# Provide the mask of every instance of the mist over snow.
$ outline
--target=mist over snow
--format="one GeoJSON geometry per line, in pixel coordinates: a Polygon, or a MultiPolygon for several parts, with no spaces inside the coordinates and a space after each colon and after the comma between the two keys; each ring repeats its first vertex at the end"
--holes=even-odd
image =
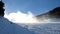
{"type": "MultiPolygon", "coordinates": [[[[15,23],[55,23],[56,22],[60,23],[59,19],[60,21],[60,19],[51,18],[47,19],[44,17],[41,19],[40,20],[42,21],[38,21],[36,17],[35,17],[31,11],[30,11],[26,14],[27,13],[23,13],[20,11],[16,11],[18,12],[13,13],[15,12],[11,13],[7,14],[7,12],[4,16],[4,17],[11,21],[15,23]]],[[[39,18],[38,17],[38,19],[39,19],[39,18]]]]}

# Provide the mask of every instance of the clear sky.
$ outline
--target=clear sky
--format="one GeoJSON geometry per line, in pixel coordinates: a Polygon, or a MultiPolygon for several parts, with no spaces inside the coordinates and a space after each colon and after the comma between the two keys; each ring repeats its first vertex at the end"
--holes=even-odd
{"type": "Polygon", "coordinates": [[[60,6],[60,0],[3,0],[3,1],[5,4],[5,8],[8,13],[15,12],[19,10],[20,11],[24,13],[28,13],[26,12],[30,11],[35,15],[41,14],[46,12],[56,7],[60,6]]]}

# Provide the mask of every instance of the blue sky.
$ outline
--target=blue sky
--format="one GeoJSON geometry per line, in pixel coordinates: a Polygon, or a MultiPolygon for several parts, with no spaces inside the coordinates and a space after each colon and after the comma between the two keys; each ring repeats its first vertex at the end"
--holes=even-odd
{"type": "Polygon", "coordinates": [[[30,11],[35,15],[41,14],[46,12],[56,7],[60,6],[60,0],[3,0],[3,1],[5,4],[5,8],[8,13],[15,12],[19,10],[20,11],[24,13],[28,13],[26,12],[30,11]]]}

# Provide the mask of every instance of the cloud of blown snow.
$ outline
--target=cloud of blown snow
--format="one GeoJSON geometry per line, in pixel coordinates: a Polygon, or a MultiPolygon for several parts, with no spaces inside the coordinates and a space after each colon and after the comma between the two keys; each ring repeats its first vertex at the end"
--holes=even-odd
{"type": "Polygon", "coordinates": [[[29,11],[26,15],[26,13],[22,13],[21,11],[17,11],[16,13],[11,13],[7,14],[7,12],[4,17],[8,19],[13,22],[18,23],[33,23],[38,22],[34,17],[33,19],[34,15],[29,11]]]}

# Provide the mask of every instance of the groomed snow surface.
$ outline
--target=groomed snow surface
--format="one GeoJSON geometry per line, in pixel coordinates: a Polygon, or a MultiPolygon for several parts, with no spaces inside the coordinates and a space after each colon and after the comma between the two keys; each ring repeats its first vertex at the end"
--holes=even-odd
{"type": "Polygon", "coordinates": [[[24,27],[19,24],[13,23],[8,20],[5,18],[0,16],[0,34],[60,34],[60,23],[51,23],[39,24],[32,24],[24,25],[24,27]]]}

